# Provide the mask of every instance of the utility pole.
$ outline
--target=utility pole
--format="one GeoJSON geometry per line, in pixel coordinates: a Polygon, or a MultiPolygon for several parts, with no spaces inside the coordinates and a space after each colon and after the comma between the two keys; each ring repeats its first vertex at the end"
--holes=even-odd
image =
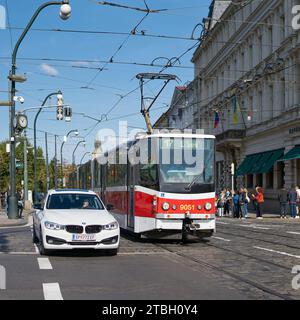
{"type": "Polygon", "coordinates": [[[24,202],[28,201],[28,170],[27,153],[27,142],[26,129],[24,132],[24,151],[23,149],[24,155],[24,202]]]}
{"type": "Polygon", "coordinates": [[[56,190],[58,187],[58,175],[57,160],[57,135],[55,135],[55,152],[54,167],[54,186],[56,190]]]}
{"type": "Polygon", "coordinates": [[[46,190],[48,193],[49,187],[49,167],[48,162],[49,164],[48,153],[48,136],[46,131],[45,133],[45,143],[46,159],[46,190]]]}

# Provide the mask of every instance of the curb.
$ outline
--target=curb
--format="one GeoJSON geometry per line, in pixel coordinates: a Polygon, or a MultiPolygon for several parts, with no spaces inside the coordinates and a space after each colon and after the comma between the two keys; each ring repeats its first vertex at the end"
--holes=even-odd
{"type": "Polygon", "coordinates": [[[1,224],[0,222],[0,228],[13,227],[17,227],[24,226],[28,224],[28,219],[29,215],[30,215],[35,211],[31,211],[27,213],[26,213],[23,219],[20,220],[20,222],[14,222],[5,224],[1,224]]]}

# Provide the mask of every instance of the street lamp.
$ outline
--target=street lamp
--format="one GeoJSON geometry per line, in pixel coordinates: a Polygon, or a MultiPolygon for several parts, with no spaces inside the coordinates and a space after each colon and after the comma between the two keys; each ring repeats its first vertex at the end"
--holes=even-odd
{"type": "Polygon", "coordinates": [[[72,157],[72,162],[74,166],[75,164],[75,153],[80,144],[82,144],[82,142],[85,146],[86,141],[84,140],[82,140],[78,142],[73,152],[72,157]]]}
{"type": "Polygon", "coordinates": [[[77,129],[73,130],[72,130],[68,132],[66,136],[64,136],[64,141],[62,143],[60,151],[61,159],[61,176],[62,182],[61,180],[61,185],[63,188],[63,149],[64,145],[67,141],[68,137],[73,133],[74,133],[76,137],[77,135],[78,137],[79,133],[77,129]]]}
{"type": "MultiPolygon", "coordinates": [[[[56,91],[58,92],[51,93],[45,98],[40,108],[39,108],[34,120],[34,203],[37,204],[37,193],[38,189],[37,169],[37,147],[36,134],[36,130],[37,120],[42,110],[49,98],[50,98],[55,95],[56,97],[57,95],[57,99],[61,99],[62,95],[61,91],[56,91]]],[[[48,185],[48,180],[47,182],[47,187],[48,185]]]]}
{"type": "Polygon", "coordinates": [[[61,1],[50,1],[42,5],[38,8],[25,28],[22,33],[15,46],[13,51],[12,56],[11,70],[8,78],[11,83],[10,86],[10,99],[9,103],[10,107],[10,195],[8,203],[8,219],[16,219],[18,216],[18,210],[16,192],[16,156],[16,134],[14,126],[14,120],[16,111],[14,98],[16,94],[16,82],[21,82],[26,80],[24,76],[20,76],[16,75],[17,66],[16,63],[18,50],[20,46],[26,35],[37,18],[43,9],[49,6],[56,5],[60,5],[60,17],[64,20],[68,19],[71,14],[71,8],[69,4],[69,0],[65,0],[61,1]]]}
{"type": "Polygon", "coordinates": [[[81,167],[83,160],[85,157],[85,156],[90,155],[92,154],[90,152],[86,152],[82,157],[80,161],[80,163],[78,166],[77,164],[76,171],[77,187],[78,189],[80,188],[79,181],[79,168],[81,167]]]}

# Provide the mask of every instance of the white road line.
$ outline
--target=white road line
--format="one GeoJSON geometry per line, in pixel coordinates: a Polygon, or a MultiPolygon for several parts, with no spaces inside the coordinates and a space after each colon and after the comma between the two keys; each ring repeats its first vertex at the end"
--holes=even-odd
{"type": "Polygon", "coordinates": [[[118,257],[120,255],[160,255],[171,254],[173,253],[167,251],[165,252],[130,252],[118,253],[118,257]]]}
{"type": "Polygon", "coordinates": [[[37,255],[37,253],[35,252],[0,252],[0,254],[5,255],[37,255]]]}
{"type": "Polygon", "coordinates": [[[38,259],[39,268],[42,270],[52,270],[53,268],[48,258],[38,258],[37,261],[38,259]]]}
{"type": "Polygon", "coordinates": [[[264,230],[270,230],[270,228],[266,227],[262,227],[254,225],[243,225],[239,224],[238,226],[250,228],[264,230]]]}
{"type": "Polygon", "coordinates": [[[295,232],[289,231],[286,233],[296,235],[300,235],[300,232],[295,232]]]}
{"type": "Polygon", "coordinates": [[[271,249],[270,249],[259,247],[254,246],[253,248],[269,252],[276,253],[281,255],[285,255],[286,256],[295,258],[300,259],[300,256],[295,255],[284,252],[278,251],[271,249]]]}
{"type": "Polygon", "coordinates": [[[217,224],[228,225],[229,223],[224,222],[216,221],[217,224]]]}
{"type": "Polygon", "coordinates": [[[219,237],[213,236],[212,237],[212,238],[223,241],[228,242],[232,241],[231,240],[219,237]]]}
{"type": "Polygon", "coordinates": [[[60,288],[59,283],[43,283],[43,291],[45,300],[63,300],[63,299],[60,288]]]}

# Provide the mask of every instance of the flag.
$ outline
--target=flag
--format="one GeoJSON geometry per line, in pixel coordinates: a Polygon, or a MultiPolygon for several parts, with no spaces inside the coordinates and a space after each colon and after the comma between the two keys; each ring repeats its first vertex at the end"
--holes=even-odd
{"type": "Polygon", "coordinates": [[[238,99],[236,95],[235,94],[232,100],[233,100],[233,124],[236,125],[237,125],[238,121],[238,111],[240,111],[240,109],[238,99]]]}
{"type": "Polygon", "coordinates": [[[220,121],[220,119],[218,111],[215,111],[215,117],[214,124],[214,128],[215,130],[218,126],[220,121]]]}

